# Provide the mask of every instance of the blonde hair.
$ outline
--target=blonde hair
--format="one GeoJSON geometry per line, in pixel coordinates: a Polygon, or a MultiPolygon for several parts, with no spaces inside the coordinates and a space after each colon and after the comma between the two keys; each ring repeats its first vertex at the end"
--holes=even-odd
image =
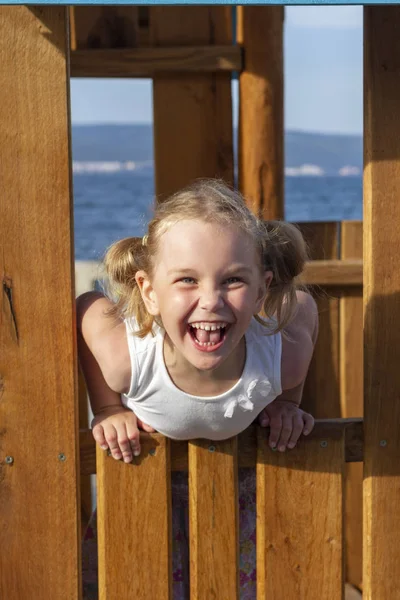
{"type": "MultiPolygon", "coordinates": [[[[239,192],[231,189],[221,180],[201,179],[156,206],[153,218],[149,224],[148,231],[142,242],[140,238],[125,238],[110,246],[104,258],[110,295],[115,303],[109,314],[126,318],[135,317],[139,326],[136,335],[143,337],[152,332],[155,318],[147,312],[135,276],[139,270],[144,270],[151,279],[162,235],[180,220],[195,220],[233,226],[245,232],[252,237],[260,257],[260,266],[265,270],[271,270],[273,275],[272,281],[263,306],[263,312],[266,317],[276,319],[277,325],[270,333],[281,331],[291,319],[297,304],[295,279],[302,271],[308,257],[306,245],[301,233],[295,225],[282,221],[260,221],[250,210],[239,192]]],[[[255,315],[256,320],[268,327],[268,322],[255,315]]]]}

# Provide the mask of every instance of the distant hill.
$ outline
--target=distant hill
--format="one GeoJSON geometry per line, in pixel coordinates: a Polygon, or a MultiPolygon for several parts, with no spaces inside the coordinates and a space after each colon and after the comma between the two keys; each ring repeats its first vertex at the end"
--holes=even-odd
{"type": "MultiPolygon", "coordinates": [[[[287,174],[324,174],[331,175],[338,174],[342,168],[342,174],[355,174],[362,171],[363,156],[362,147],[362,136],[350,135],[317,134],[298,131],[286,131],[285,136],[285,165],[287,174]]],[[[109,162],[113,161],[124,162],[128,161],[139,162],[147,162],[153,160],[153,134],[151,125],[74,125],[72,129],[72,150],[73,160],[79,162],[109,162]]]]}

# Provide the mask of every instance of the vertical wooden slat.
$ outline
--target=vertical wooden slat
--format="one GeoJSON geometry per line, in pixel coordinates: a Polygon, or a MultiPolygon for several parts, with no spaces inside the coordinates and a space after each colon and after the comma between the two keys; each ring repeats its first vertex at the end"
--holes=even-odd
{"type": "Polygon", "coordinates": [[[142,453],[140,457],[130,464],[116,461],[97,448],[98,551],[99,561],[99,600],[146,600],[150,597],[168,600],[172,600],[172,559],[171,536],[170,450],[169,441],[165,438],[154,442],[150,436],[141,436],[142,453]]]}
{"type": "Polygon", "coordinates": [[[25,7],[21,6],[1,6],[0,11],[0,156],[1,207],[0,228],[0,267],[2,282],[0,301],[0,538],[0,598],[22,600],[27,598],[61,600],[80,597],[80,524],[79,509],[77,376],[74,338],[73,229],[71,216],[70,135],[67,55],[67,8],[60,6],[25,7]]]}
{"type": "MultiPolygon", "coordinates": [[[[340,417],[339,357],[339,302],[337,290],[330,288],[326,291],[316,287],[313,291],[318,308],[319,318],[319,333],[313,357],[305,384],[304,389],[302,406],[317,418],[335,418],[340,417]]],[[[311,259],[338,259],[338,231],[336,223],[307,223],[300,226],[304,236],[309,246],[311,259]]]]}
{"type": "MultiPolygon", "coordinates": [[[[350,288],[341,295],[340,302],[340,371],[342,418],[363,417],[363,310],[362,287],[358,288],[350,288]]],[[[345,486],[346,490],[346,517],[345,521],[346,541],[346,581],[360,588],[362,582],[362,475],[363,467],[362,463],[351,463],[346,466],[345,486]]],[[[362,222],[343,222],[341,228],[341,259],[362,259],[363,254],[362,249],[362,222]]]]}
{"type": "MultiPolygon", "coordinates": [[[[82,535],[85,532],[91,516],[92,510],[92,496],[91,475],[81,474],[80,477],[81,505],[81,523],[82,535]]],[[[79,414],[79,429],[89,429],[88,408],[88,397],[84,378],[80,368],[78,371],[78,392],[79,414]]]]}
{"type": "Polygon", "coordinates": [[[71,17],[71,49],[122,48],[137,47],[139,38],[137,19],[138,20],[138,6],[105,6],[93,5],[91,6],[74,6],[70,7],[71,17]]]}
{"type": "Polygon", "coordinates": [[[363,598],[377,600],[385,600],[398,596],[398,582],[400,578],[400,563],[398,559],[398,550],[400,543],[400,514],[398,510],[400,481],[400,437],[399,433],[400,411],[400,372],[398,356],[400,345],[400,278],[399,259],[400,237],[400,207],[399,198],[400,176],[400,130],[399,111],[400,89],[399,65],[400,47],[400,7],[364,7],[364,46],[365,52],[364,75],[364,330],[364,534],[363,598]]]}
{"type": "Polygon", "coordinates": [[[284,598],[308,600],[336,600],[343,597],[344,582],[343,575],[343,487],[344,441],[342,435],[335,439],[301,439],[295,450],[287,453],[272,452],[266,443],[265,431],[258,429],[257,482],[257,600],[266,600],[272,598],[284,598]]]}
{"type": "Polygon", "coordinates": [[[243,45],[245,54],[244,68],[239,77],[239,145],[238,149],[239,169],[239,186],[253,211],[263,219],[283,218],[284,188],[284,180],[283,147],[284,143],[283,110],[283,28],[284,8],[280,6],[246,6],[238,6],[238,41],[243,45]]]}
{"type": "MultiPolygon", "coordinates": [[[[156,192],[159,198],[176,191],[199,177],[221,177],[232,184],[233,180],[232,112],[231,95],[231,75],[226,73],[211,73],[209,74],[157,74],[153,80],[154,130],[154,145],[156,172],[156,192]]],[[[219,6],[152,6],[151,11],[151,33],[153,46],[228,44],[232,41],[232,28],[231,7],[219,6]]]]}
{"type": "Polygon", "coordinates": [[[237,483],[237,437],[221,442],[198,441],[189,443],[189,507],[190,523],[189,527],[190,537],[190,582],[191,598],[198,600],[238,600],[238,585],[239,581],[238,560],[238,506],[237,483]]]}

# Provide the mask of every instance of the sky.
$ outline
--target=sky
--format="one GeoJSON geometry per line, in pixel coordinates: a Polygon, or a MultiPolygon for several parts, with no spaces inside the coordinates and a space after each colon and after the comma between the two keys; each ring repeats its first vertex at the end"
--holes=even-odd
{"type": "MultiPolygon", "coordinates": [[[[327,133],[362,134],[363,66],[363,6],[285,6],[284,51],[285,129],[327,133]]],[[[115,123],[152,123],[152,91],[151,80],[125,79],[71,79],[72,124],[115,123]]],[[[234,114],[237,114],[238,83],[234,81],[232,85],[234,114]]]]}

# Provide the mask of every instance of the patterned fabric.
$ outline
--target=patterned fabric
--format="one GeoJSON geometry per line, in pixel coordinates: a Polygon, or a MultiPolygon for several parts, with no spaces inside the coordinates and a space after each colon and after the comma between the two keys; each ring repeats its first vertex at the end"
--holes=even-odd
{"type": "MultiPolygon", "coordinates": [[[[240,549],[240,600],[256,600],[256,502],[255,469],[239,469],[239,527],[240,549]]],[[[173,473],[172,480],[172,517],[173,539],[173,600],[189,600],[188,511],[188,480],[187,473],[173,473]]],[[[84,600],[98,600],[97,569],[97,543],[96,510],[92,516],[83,541],[82,553],[83,561],[83,594],[84,600]]]]}

